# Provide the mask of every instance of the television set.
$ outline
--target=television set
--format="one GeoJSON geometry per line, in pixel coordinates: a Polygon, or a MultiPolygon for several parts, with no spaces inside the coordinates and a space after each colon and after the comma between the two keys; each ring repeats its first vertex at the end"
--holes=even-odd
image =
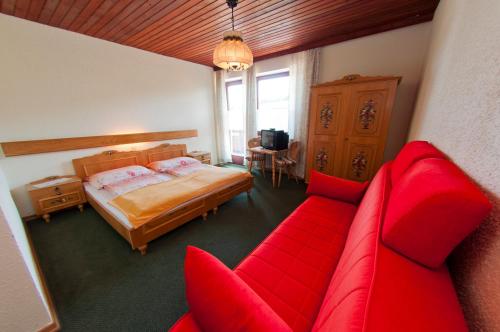
{"type": "Polygon", "coordinates": [[[261,146],[267,149],[272,150],[283,150],[288,148],[289,135],[282,130],[268,129],[270,130],[261,130],[261,146]]]}

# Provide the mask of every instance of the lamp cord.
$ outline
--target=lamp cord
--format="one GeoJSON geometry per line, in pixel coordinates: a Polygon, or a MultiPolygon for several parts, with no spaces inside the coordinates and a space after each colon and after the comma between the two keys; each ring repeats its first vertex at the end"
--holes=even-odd
{"type": "Polygon", "coordinates": [[[234,8],[235,7],[231,6],[231,10],[232,12],[231,11],[232,18],[231,16],[232,20],[232,29],[234,32],[234,8]]]}

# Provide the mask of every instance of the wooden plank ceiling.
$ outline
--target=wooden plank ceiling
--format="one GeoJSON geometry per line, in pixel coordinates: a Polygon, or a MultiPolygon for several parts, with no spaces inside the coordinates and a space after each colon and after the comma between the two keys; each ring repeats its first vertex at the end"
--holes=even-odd
{"type": "MultiPolygon", "coordinates": [[[[230,29],[230,10],[223,0],[0,0],[1,12],[10,15],[164,55],[206,65],[212,66],[212,51],[222,39],[223,32],[230,29]]],[[[439,0],[241,0],[235,10],[235,28],[243,32],[244,39],[252,49],[256,61],[271,57],[335,43],[359,37],[431,20],[439,0]]]]}

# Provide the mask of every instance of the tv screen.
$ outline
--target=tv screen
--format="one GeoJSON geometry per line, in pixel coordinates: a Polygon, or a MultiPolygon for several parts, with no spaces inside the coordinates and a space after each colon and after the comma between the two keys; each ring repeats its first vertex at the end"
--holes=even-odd
{"type": "Polygon", "coordinates": [[[261,133],[261,146],[267,149],[273,149],[275,145],[275,131],[267,130],[262,130],[261,133]]]}
{"type": "Polygon", "coordinates": [[[288,145],[288,134],[281,130],[277,131],[273,129],[268,130],[261,130],[261,146],[267,149],[274,150],[282,150],[287,149],[288,145]]]}

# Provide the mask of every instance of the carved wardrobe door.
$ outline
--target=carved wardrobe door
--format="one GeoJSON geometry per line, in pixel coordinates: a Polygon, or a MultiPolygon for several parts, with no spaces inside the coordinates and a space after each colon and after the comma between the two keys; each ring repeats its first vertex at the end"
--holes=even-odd
{"type": "Polygon", "coordinates": [[[346,128],[344,136],[344,154],[342,160],[342,169],[338,176],[352,180],[361,181],[370,180],[375,174],[383,162],[383,158],[393,103],[398,79],[361,83],[351,85],[349,107],[347,112],[349,116],[345,124],[346,128]]]}
{"type": "Polygon", "coordinates": [[[306,168],[306,182],[308,182],[310,174],[313,169],[327,174],[358,181],[370,180],[382,164],[391,114],[396,90],[400,77],[362,77],[358,75],[350,75],[340,80],[315,86],[311,89],[306,168]]]}
{"type": "Polygon", "coordinates": [[[310,170],[313,169],[323,173],[332,175],[339,172],[341,164],[339,162],[342,155],[342,150],[343,124],[345,121],[345,112],[348,101],[348,94],[343,86],[327,86],[312,89],[311,101],[309,119],[308,142],[308,150],[306,163],[308,170],[306,174],[306,182],[309,178],[310,170]]]}

